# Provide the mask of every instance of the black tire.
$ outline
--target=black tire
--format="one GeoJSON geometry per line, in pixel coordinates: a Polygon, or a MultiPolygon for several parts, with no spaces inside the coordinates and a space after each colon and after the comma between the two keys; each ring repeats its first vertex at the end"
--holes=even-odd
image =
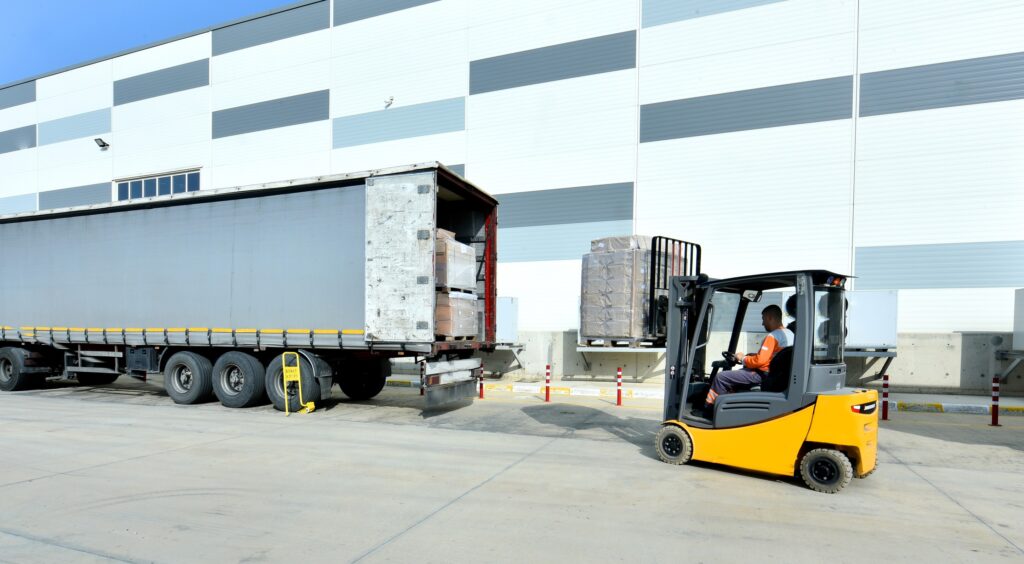
{"type": "Polygon", "coordinates": [[[235,351],[230,351],[220,356],[214,365],[212,371],[214,393],[224,407],[237,408],[251,407],[266,400],[265,383],[265,368],[256,358],[246,353],[235,351]]]}
{"type": "Polygon", "coordinates": [[[175,353],[168,361],[164,371],[164,382],[166,391],[173,401],[178,404],[193,404],[208,401],[212,398],[212,365],[208,359],[198,354],[188,351],[175,353]]]}
{"type": "Polygon", "coordinates": [[[811,489],[819,492],[833,494],[838,492],[851,482],[853,474],[853,467],[848,457],[839,450],[825,448],[818,448],[807,452],[800,461],[800,475],[803,480],[811,489]]]}
{"type": "Polygon", "coordinates": [[[352,368],[342,371],[335,379],[342,391],[348,398],[358,401],[368,400],[379,394],[384,388],[392,370],[389,358],[382,358],[350,362],[343,366],[352,368]]]}
{"type": "Polygon", "coordinates": [[[656,437],[655,446],[659,457],[662,461],[670,464],[679,465],[688,463],[691,459],[693,451],[691,438],[687,432],[679,426],[672,424],[665,424],[661,428],[656,437]]]}
{"type": "MultiPolygon", "coordinates": [[[[275,408],[280,411],[285,411],[285,394],[283,384],[283,365],[281,355],[276,355],[266,368],[265,382],[266,394],[275,408]]],[[[320,386],[313,373],[313,367],[305,356],[299,355],[300,361],[300,373],[302,393],[302,399],[306,402],[316,402],[320,400],[320,386]]],[[[298,390],[294,384],[290,384],[287,393],[289,411],[299,411],[303,409],[300,400],[298,390]]]]}
{"type": "Polygon", "coordinates": [[[863,474],[855,475],[854,474],[854,478],[858,479],[862,479],[866,478],[874,473],[878,468],[878,464],[877,459],[875,465],[871,470],[863,474]]]}
{"type": "Polygon", "coordinates": [[[23,349],[10,347],[0,349],[0,391],[16,391],[29,389],[40,382],[37,374],[26,373],[26,360],[29,353],[23,349]]]}
{"type": "Polygon", "coordinates": [[[85,373],[79,373],[76,377],[79,384],[87,386],[99,386],[112,384],[114,382],[119,378],[120,374],[107,374],[85,373]]]}

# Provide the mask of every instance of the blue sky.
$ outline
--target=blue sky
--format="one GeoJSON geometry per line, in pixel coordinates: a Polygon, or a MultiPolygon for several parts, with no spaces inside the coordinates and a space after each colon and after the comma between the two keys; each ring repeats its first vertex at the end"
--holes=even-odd
{"type": "Polygon", "coordinates": [[[297,0],[1,0],[3,4],[0,22],[0,86],[175,36],[278,7],[295,4],[297,0]]]}

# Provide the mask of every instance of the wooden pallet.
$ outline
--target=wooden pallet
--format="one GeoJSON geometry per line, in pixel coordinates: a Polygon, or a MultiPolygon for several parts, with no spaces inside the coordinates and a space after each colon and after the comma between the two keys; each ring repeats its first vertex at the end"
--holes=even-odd
{"type": "Polygon", "coordinates": [[[466,289],[456,288],[444,286],[437,286],[436,291],[440,293],[446,293],[444,294],[455,292],[475,294],[477,292],[476,288],[470,289],[466,289]]]}
{"type": "Polygon", "coordinates": [[[463,336],[455,336],[435,335],[435,340],[438,342],[446,342],[469,341],[473,341],[477,340],[477,335],[463,336]]]}
{"type": "Polygon", "coordinates": [[[653,340],[647,339],[585,339],[580,344],[583,346],[592,347],[615,348],[654,348],[656,344],[653,340]]]}

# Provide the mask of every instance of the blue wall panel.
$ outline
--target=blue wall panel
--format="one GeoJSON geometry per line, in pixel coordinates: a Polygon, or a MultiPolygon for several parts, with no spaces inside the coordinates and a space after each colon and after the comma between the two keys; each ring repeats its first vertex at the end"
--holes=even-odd
{"type": "Polygon", "coordinates": [[[111,108],[103,109],[40,123],[38,127],[38,145],[44,145],[102,134],[111,131],[111,108]]]}
{"type": "Polygon", "coordinates": [[[499,226],[506,228],[577,223],[584,223],[623,220],[633,220],[633,183],[611,184],[514,193],[498,195],[499,204],[499,226]]]}
{"type": "Polygon", "coordinates": [[[0,198],[0,215],[36,211],[37,207],[36,193],[13,196],[0,198]]]}
{"type": "Polygon", "coordinates": [[[856,290],[885,289],[1024,287],[1024,240],[1016,241],[864,247],[856,248],[856,290]]]}
{"type": "Polygon", "coordinates": [[[36,125],[33,125],[21,127],[5,131],[0,131],[0,154],[25,149],[36,147],[36,125]]]}
{"type": "Polygon", "coordinates": [[[28,82],[0,89],[0,109],[12,107],[35,101],[36,97],[36,81],[28,82]]]}
{"type": "Polygon", "coordinates": [[[642,27],[648,27],[691,19],[773,3],[781,2],[783,0],[643,0],[642,27]]]}
{"type": "Polygon", "coordinates": [[[100,183],[42,192],[39,193],[39,210],[63,208],[111,202],[111,183],[100,183]]]}
{"type": "Polygon", "coordinates": [[[498,258],[500,262],[518,262],[564,260],[580,260],[584,254],[590,252],[591,241],[598,238],[632,234],[633,224],[631,220],[626,220],[504,228],[500,227],[500,207],[499,210],[498,258]]]}
{"type": "Polygon", "coordinates": [[[461,97],[449,99],[336,118],[333,122],[333,147],[338,148],[464,130],[465,126],[465,99],[461,97]]]}

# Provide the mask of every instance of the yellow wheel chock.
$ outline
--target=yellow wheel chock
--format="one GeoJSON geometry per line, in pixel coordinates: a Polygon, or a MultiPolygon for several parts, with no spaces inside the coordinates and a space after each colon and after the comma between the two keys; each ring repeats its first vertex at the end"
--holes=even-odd
{"type": "Polygon", "coordinates": [[[291,415],[289,410],[290,404],[287,388],[290,382],[296,382],[298,389],[299,403],[307,414],[315,411],[315,405],[313,401],[307,402],[303,401],[303,394],[301,380],[301,372],[299,354],[296,352],[285,352],[282,356],[283,378],[283,386],[282,390],[285,398],[285,408],[286,416],[291,415]]]}

